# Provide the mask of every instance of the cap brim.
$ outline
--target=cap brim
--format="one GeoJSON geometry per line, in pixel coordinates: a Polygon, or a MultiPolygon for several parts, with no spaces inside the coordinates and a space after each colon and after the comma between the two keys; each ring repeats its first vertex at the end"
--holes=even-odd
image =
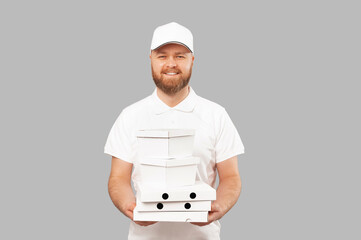
{"type": "Polygon", "coordinates": [[[173,44],[171,43],[176,44],[177,44],[181,45],[185,47],[192,53],[194,52],[186,45],[180,42],[174,41],[170,41],[165,43],[164,43],[150,50],[155,50],[163,46],[169,44],[173,44]]]}

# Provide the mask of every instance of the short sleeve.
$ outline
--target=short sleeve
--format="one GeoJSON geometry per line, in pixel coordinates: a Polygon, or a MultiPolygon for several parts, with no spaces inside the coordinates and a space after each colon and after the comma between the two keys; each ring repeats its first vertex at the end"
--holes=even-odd
{"type": "Polygon", "coordinates": [[[218,163],[228,159],[234,156],[244,153],[244,147],[241,139],[236,128],[233,123],[225,109],[223,109],[220,118],[218,122],[218,126],[216,126],[217,131],[215,149],[216,163],[218,163]]]}
{"type": "Polygon", "coordinates": [[[132,163],[132,140],[126,128],[124,118],[125,118],[124,110],[119,116],[113,125],[108,136],[104,149],[104,153],[108,154],[115,157],[130,163],[132,163]]]}

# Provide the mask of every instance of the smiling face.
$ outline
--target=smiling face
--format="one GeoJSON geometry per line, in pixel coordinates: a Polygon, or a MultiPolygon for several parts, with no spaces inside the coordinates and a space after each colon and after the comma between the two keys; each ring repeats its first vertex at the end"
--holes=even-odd
{"type": "Polygon", "coordinates": [[[175,94],[188,85],[191,76],[194,58],[193,54],[191,53],[189,49],[184,46],[179,44],[172,44],[167,44],[157,49],[152,51],[150,55],[151,62],[152,76],[155,83],[158,88],[168,95],[173,95],[175,94]]]}

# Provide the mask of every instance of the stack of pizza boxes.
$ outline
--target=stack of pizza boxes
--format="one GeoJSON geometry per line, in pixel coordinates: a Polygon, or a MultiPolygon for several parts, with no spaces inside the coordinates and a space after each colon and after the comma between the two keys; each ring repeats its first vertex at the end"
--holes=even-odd
{"type": "Polygon", "coordinates": [[[194,137],[194,129],[153,129],[151,130],[141,130],[137,132],[137,136],[139,148],[138,150],[140,158],[141,182],[138,187],[136,208],[134,210],[134,221],[155,221],[178,222],[207,222],[208,211],[211,211],[211,201],[216,199],[216,191],[207,184],[200,181],[197,176],[197,165],[201,160],[197,157],[192,156],[194,137]]]}

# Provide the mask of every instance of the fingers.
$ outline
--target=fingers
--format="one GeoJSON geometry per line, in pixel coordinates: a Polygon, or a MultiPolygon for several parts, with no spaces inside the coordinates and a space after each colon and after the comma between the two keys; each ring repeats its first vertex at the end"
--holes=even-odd
{"type": "Polygon", "coordinates": [[[211,208],[211,212],[216,212],[220,211],[220,207],[218,203],[214,201],[213,203],[212,201],[211,208]]]}
{"type": "Polygon", "coordinates": [[[141,226],[148,226],[156,223],[158,222],[148,221],[134,221],[135,223],[141,226]]]}
{"type": "Polygon", "coordinates": [[[214,221],[212,216],[212,212],[209,212],[208,215],[207,220],[209,221],[205,222],[190,222],[191,224],[199,226],[205,226],[213,222],[214,221]]]}
{"type": "Polygon", "coordinates": [[[132,220],[133,220],[134,214],[133,216],[133,212],[128,210],[127,212],[126,210],[126,216],[132,220]]]}
{"type": "Polygon", "coordinates": [[[133,213],[134,208],[136,207],[136,203],[134,202],[132,202],[129,207],[129,208],[133,213]]]}
{"type": "MultiPolygon", "coordinates": [[[[127,202],[126,208],[124,214],[133,221],[134,218],[134,212],[133,214],[134,209],[136,206],[136,202],[129,202],[128,204],[127,202]]],[[[148,226],[156,223],[158,222],[152,221],[134,221],[137,224],[141,226],[148,226]]]]}
{"type": "Polygon", "coordinates": [[[131,211],[131,218],[129,218],[137,224],[141,226],[147,226],[157,223],[156,221],[134,221],[133,218],[134,214],[133,213],[135,206],[136,208],[136,204],[137,203],[133,202],[129,205],[128,210],[130,213],[131,211]]]}
{"type": "Polygon", "coordinates": [[[212,222],[216,220],[217,220],[218,212],[209,212],[208,217],[208,222],[212,222]]]}
{"type": "Polygon", "coordinates": [[[201,222],[189,222],[194,225],[200,226],[202,226],[200,227],[205,226],[211,223],[212,222],[203,222],[205,223],[201,222]]]}
{"type": "Polygon", "coordinates": [[[221,212],[220,211],[220,207],[218,203],[216,202],[212,202],[211,209],[211,210],[208,214],[207,222],[189,222],[192,224],[199,226],[205,226],[211,223],[216,220],[220,219],[222,216],[221,212]]]}
{"type": "Polygon", "coordinates": [[[124,214],[129,218],[132,220],[133,220],[133,212],[136,205],[136,203],[135,202],[131,202],[127,204],[124,214]]]}

